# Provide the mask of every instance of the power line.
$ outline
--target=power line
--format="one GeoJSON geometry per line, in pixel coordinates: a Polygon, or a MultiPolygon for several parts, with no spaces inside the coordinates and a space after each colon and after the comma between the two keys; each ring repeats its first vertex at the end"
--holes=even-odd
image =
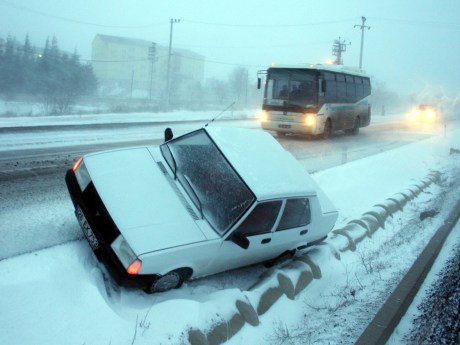
{"type": "Polygon", "coordinates": [[[91,22],[83,21],[65,17],[59,16],[29,8],[24,6],[15,4],[4,0],[0,0],[0,4],[2,4],[22,11],[27,12],[49,18],[57,19],[63,21],[69,22],[77,24],[87,25],[99,27],[110,28],[137,29],[142,28],[147,28],[155,26],[162,25],[166,24],[166,22],[145,24],[146,25],[128,26],[112,25],[108,25],[91,22]]]}
{"type": "Polygon", "coordinates": [[[320,42],[304,42],[301,44],[288,44],[272,45],[274,44],[268,45],[261,45],[239,46],[205,46],[201,45],[183,44],[178,43],[176,46],[186,48],[196,48],[219,49],[252,49],[275,48],[284,48],[301,47],[305,47],[305,45],[311,46],[312,45],[318,45],[329,44],[329,41],[324,41],[320,42]]]}
{"type": "Polygon", "coordinates": [[[354,18],[348,18],[346,19],[333,20],[327,21],[323,21],[307,23],[285,24],[243,24],[223,23],[211,22],[197,21],[185,19],[183,21],[188,23],[205,25],[216,26],[239,27],[267,28],[272,27],[278,28],[289,27],[299,27],[312,26],[325,25],[341,23],[349,22],[354,20],[354,18]]]}
{"type": "Polygon", "coordinates": [[[396,23],[406,25],[421,26],[426,27],[426,26],[443,28],[455,30],[460,30],[460,24],[454,23],[442,22],[432,21],[414,20],[394,18],[376,17],[368,17],[371,19],[377,21],[384,21],[396,23]]]}
{"type": "MultiPolygon", "coordinates": [[[[0,4],[1,4],[26,12],[50,18],[56,19],[73,23],[94,26],[108,28],[115,28],[132,29],[147,28],[167,24],[167,22],[152,23],[141,25],[110,25],[84,21],[66,17],[56,15],[13,3],[5,0],[0,0],[0,4]]],[[[240,24],[226,23],[208,22],[189,20],[185,19],[184,22],[195,24],[232,27],[251,27],[256,28],[258,27],[263,28],[274,27],[278,28],[289,27],[299,27],[324,25],[348,22],[353,21],[353,17],[352,18],[344,19],[328,21],[324,21],[308,23],[286,24],[240,24]]]]}

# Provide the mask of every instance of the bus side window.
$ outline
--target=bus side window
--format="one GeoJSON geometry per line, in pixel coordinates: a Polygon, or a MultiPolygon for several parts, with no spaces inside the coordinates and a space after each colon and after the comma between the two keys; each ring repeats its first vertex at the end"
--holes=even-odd
{"type": "Polygon", "coordinates": [[[346,80],[346,101],[350,103],[354,103],[356,100],[356,91],[354,77],[349,75],[347,75],[345,76],[346,80]]]}
{"type": "Polygon", "coordinates": [[[345,76],[341,74],[336,74],[337,84],[337,102],[346,102],[347,99],[346,94],[346,89],[345,76]]]}
{"type": "Polygon", "coordinates": [[[319,91],[319,96],[325,96],[326,90],[326,80],[320,79],[318,80],[319,84],[319,88],[320,92],[319,91]]]}
{"type": "Polygon", "coordinates": [[[355,77],[356,95],[357,102],[358,101],[362,99],[364,95],[363,94],[363,89],[362,78],[360,77],[355,77]]]}
{"type": "Polygon", "coordinates": [[[368,78],[363,78],[364,90],[364,94],[363,96],[365,97],[371,94],[371,90],[370,79],[368,78]]]}

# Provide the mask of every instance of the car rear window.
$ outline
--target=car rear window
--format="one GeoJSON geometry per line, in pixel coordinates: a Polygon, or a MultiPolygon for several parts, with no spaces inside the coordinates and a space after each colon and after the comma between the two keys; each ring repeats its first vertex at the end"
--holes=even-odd
{"type": "Polygon", "coordinates": [[[309,224],[311,220],[311,216],[309,200],[306,198],[298,198],[294,199],[287,199],[285,208],[279,224],[277,228],[277,231],[290,229],[299,227],[304,226],[309,224]]]}

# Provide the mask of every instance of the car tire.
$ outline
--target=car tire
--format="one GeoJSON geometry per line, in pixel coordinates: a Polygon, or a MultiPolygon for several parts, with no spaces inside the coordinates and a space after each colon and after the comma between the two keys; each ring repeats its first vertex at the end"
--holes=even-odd
{"type": "Polygon", "coordinates": [[[332,121],[329,119],[327,119],[325,124],[324,131],[322,135],[322,137],[323,139],[327,139],[331,137],[332,133],[332,121]]]}
{"type": "Polygon", "coordinates": [[[268,260],[263,263],[266,268],[270,268],[278,264],[284,263],[284,262],[293,258],[296,252],[296,249],[292,249],[294,250],[289,250],[283,253],[277,257],[270,260],[268,260]]]}
{"type": "Polygon", "coordinates": [[[163,292],[181,287],[184,282],[188,277],[184,270],[179,269],[171,271],[164,275],[156,277],[145,289],[145,292],[150,293],[154,293],[163,292]]]}

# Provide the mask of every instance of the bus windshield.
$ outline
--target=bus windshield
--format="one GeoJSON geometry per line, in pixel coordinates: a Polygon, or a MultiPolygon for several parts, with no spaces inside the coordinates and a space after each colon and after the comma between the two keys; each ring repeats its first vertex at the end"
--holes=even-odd
{"type": "Polygon", "coordinates": [[[311,70],[291,69],[271,69],[268,73],[265,100],[266,105],[294,105],[304,107],[313,106],[318,103],[318,96],[316,72],[311,70]]]}

